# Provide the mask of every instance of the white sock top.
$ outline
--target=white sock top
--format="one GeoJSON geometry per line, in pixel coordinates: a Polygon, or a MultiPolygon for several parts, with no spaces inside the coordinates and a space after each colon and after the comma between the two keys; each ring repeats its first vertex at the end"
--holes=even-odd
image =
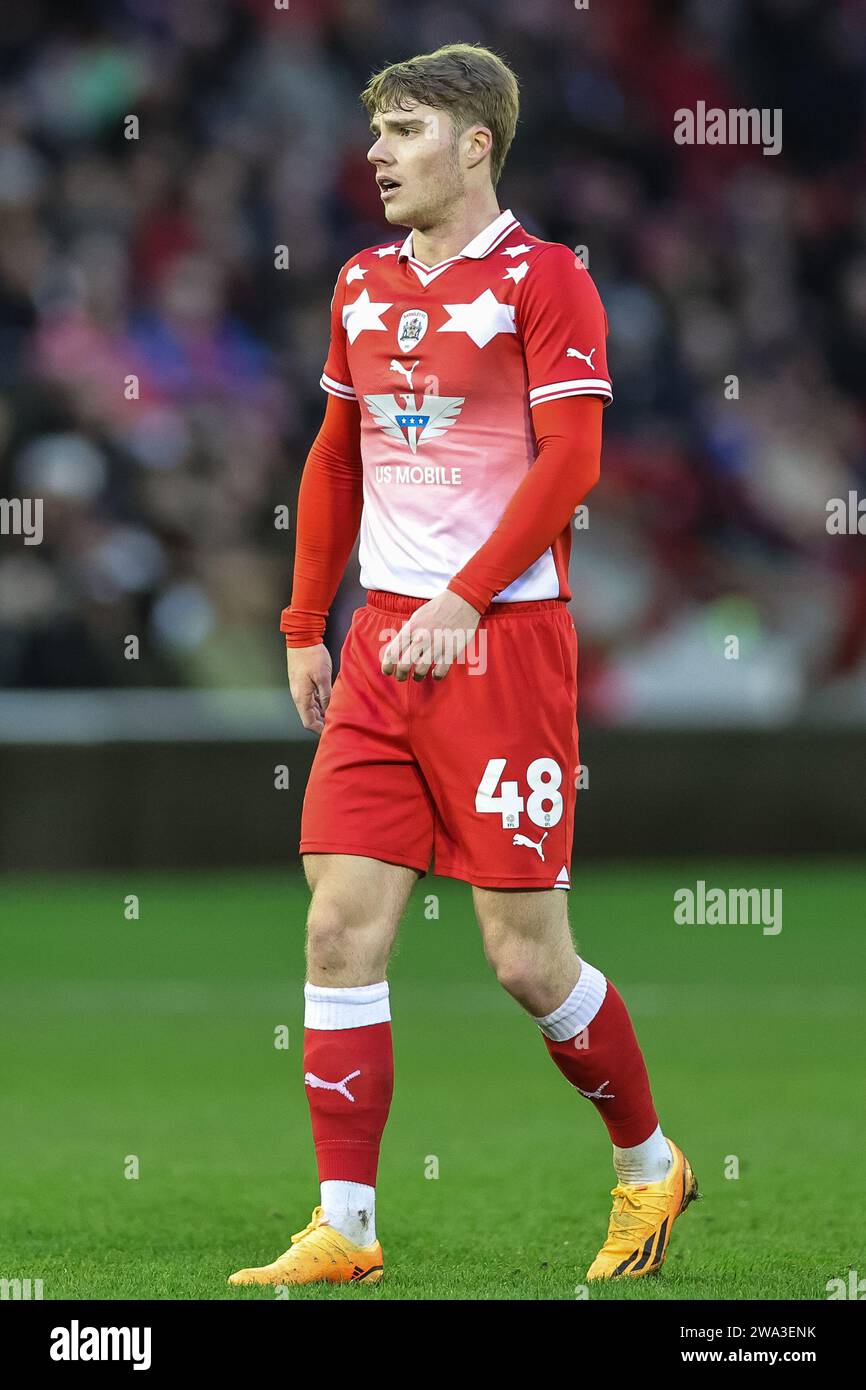
{"type": "Polygon", "coordinates": [[[587,1027],[598,1012],[605,998],[607,982],[601,971],[579,958],[581,969],[577,984],[561,1006],[546,1016],[534,1019],[543,1033],[553,1041],[562,1042],[575,1037],[587,1027]]]}
{"type": "Polygon", "coordinates": [[[328,986],[317,986],[307,982],[304,989],[305,1001],[304,1025],[308,1028],[325,1031],[347,1029],[390,1021],[389,987],[387,980],[370,985],[339,988],[328,986]]]}

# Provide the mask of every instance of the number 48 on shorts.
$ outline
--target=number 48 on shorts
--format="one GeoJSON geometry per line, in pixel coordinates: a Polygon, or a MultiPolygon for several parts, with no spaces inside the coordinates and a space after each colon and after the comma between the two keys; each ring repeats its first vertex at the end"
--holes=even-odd
{"type": "Polygon", "coordinates": [[[502,780],[507,764],[507,758],[490,758],[476,792],[475,808],[478,813],[499,814],[503,828],[519,829],[524,813],[535,826],[551,830],[562,818],[564,806],[561,790],[563,774],[558,762],[549,757],[540,757],[533,760],[526,769],[525,781],[530,793],[526,799],[521,795],[518,780],[502,780]]]}

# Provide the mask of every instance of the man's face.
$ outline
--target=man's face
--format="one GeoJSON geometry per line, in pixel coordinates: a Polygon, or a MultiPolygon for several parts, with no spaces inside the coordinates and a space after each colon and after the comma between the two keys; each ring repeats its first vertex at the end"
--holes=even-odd
{"type": "Polygon", "coordinates": [[[451,116],[448,112],[414,103],[408,110],[395,109],[377,113],[370,122],[375,141],[366,156],[375,167],[386,219],[391,224],[412,227],[422,231],[440,222],[444,213],[464,195],[464,179],[451,116]]]}

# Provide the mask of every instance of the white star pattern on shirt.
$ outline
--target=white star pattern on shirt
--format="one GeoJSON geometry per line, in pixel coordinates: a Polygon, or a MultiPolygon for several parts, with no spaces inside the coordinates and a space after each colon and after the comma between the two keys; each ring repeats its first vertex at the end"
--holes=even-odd
{"type": "Polygon", "coordinates": [[[502,278],[511,278],[515,283],[519,283],[527,273],[529,268],[529,262],[524,261],[518,266],[513,266],[508,268],[502,278]]]}
{"type": "Polygon", "coordinates": [[[504,248],[502,253],[512,257],[526,253],[534,249],[530,246],[525,244],[521,244],[505,248],[504,248]]]}
{"type": "Polygon", "coordinates": [[[392,307],[392,303],[378,303],[370,301],[369,293],[365,288],[358,299],[349,305],[345,305],[342,312],[342,321],[350,343],[353,343],[361,332],[367,330],[385,331],[386,327],[381,320],[381,315],[392,307]]]}
{"type": "Polygon", "coordinates": [[[361,267],[358,262],[347,272],[346,279],[346,284],[350,283],[356,280],[362,280],[367,271],[361,267]]]}
{"type": "Polygon", "coordinates": [[[440,327],[439,332],[464,332],[481,348],[485,346],[499,333],[516,333],[514,321],[515,310],[513,306],[501,303],[488,288],[473,301],[468,303],[442,305],[450,316],[450,321],[440,327]]]}
{"type": "Polygon", "coordinates": [[[392,255],[396,255],[399,247],[395,244],[382,248],[376,248],[375,253],[380,259],[386,256],[392,255]]]}

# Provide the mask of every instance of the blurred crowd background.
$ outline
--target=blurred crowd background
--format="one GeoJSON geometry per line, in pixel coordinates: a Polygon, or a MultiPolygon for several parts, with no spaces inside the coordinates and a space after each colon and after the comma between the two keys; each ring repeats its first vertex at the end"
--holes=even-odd
{"type": "MultiPolygon", "coordinates": [[[[325,407],[318,381],[327,346],[328,304],[339,265],[361,247],[390,239],[366,156],[370,136],[357,93],[375,68],[456,39],[482,42],[504,55],[522,80],[522,119],[498,194],[533,234],[585,247],[608,313],[614,405],[607,411],[602,483],[590,498],[590,528],[575,533],[572,571],[585,717],[606,722],[866,720],[866,536],[827,534],[828,499],[866,493],[866,8],[856,0],[591,0],[587,10],[565,0],[292,0],[287,10],[268,0],[32,0],[4,10],[0,47],[0,497],[43,497],[45,536],[41,546],[0,538],[0,685],[12,689],[134,686],[263,687],[285,680],[279,610],[290,599],[293,531],[275,527],[275,507],[294,506],[301,469],[325,407]],[[773,158],[750,146],[677,146],[673,113],[702,99],[710,106],[782,109],[783,151],[773,158]],[[124,659],[125,635],[141,636],[139,660],[124,659]],[[724,639],[739,638],[740,660],[724,660],[724,639]],[[135,373],[141,396],[128,400],[124,380],[135,373]],[[289,247],[289,268],[274,266],[278,245],[289,247]],[[138,117],[138,139],[124,138],[128,115],[138,117]]],[[[333,651],[362,596],[353,559],[328,628],[333,651]]]]}

